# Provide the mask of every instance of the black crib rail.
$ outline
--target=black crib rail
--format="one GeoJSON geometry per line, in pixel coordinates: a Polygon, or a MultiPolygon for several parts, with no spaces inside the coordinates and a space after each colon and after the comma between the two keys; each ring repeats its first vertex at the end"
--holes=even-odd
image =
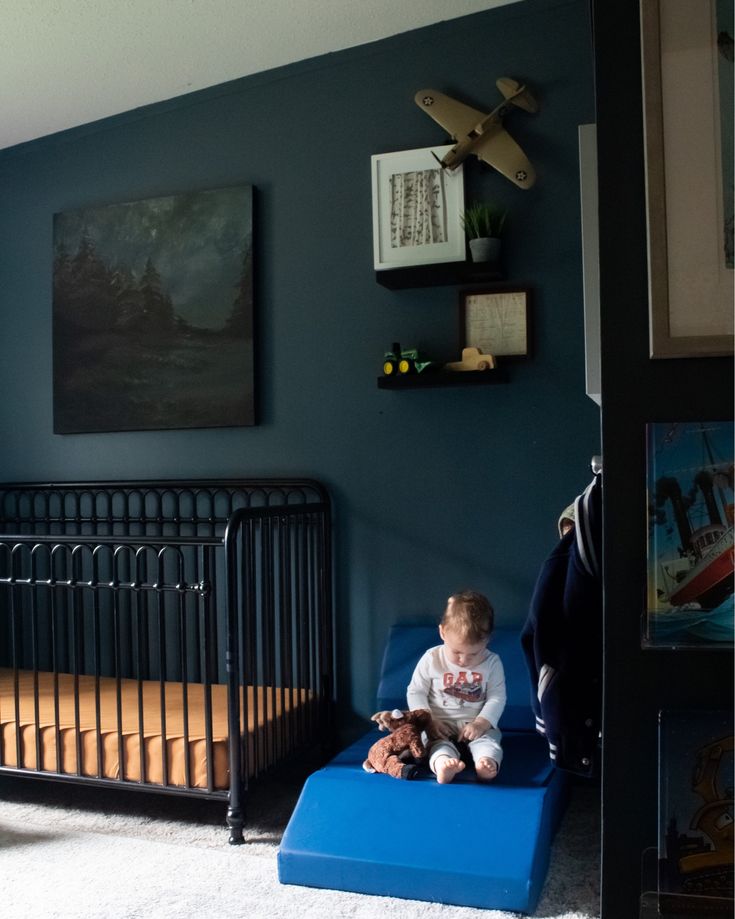
{"type": "Polygon", "coordinates": [[[330,505],[325,489],[313,480],[254,480],[183,482],[118,482],[0,485],[0,668],[4,668],[6,698],[0,697],[0,772],[227,799],[231,842],[241,842],[247,781],[307,744],[323,743],[332,730],[333,668],[330,505]],[[229,779],[222,788],[215,778],[215,694],[227,700],[227,750],[229,779]],[[207,781],[195,781],[191,767],[191,723],[193,699],[201,699],[207,781]],[[116,735],[112,741],[119,774],[106,776],[103,709],[112,686],[116,735]],[[144,710],[152,690],[159,700],[155,726],[160,739],[160,761],[154,763],[146,745],[151,727],[144,710]],[[49,715],[41,711],[44,690],[51,705],[56,758],[51,769],[43,753],[49,715]],[[170,776],[169,744],[183,744],[183,775],[170,776]],[[71,727],[75,744],[74,769],[64,765],[63,736],[71,727]],[[64,723],[62,687],[72,685],[73,716],[64,723]],[[96,764],[93,770],[84,755],[84,734],[93,736],[96,764]],[[182,723],[170,729],[168,708],[175,696],[182,723]],[[93,726],[83,726],[83,698],[94,707],[93,726]],[[126,744],[135,733],[138,750],[129,754],[126,744]],[[138,774],[129,778],[133,757],[138,774]],[[132,717],[136,728],[123,730],[132,717]]]}

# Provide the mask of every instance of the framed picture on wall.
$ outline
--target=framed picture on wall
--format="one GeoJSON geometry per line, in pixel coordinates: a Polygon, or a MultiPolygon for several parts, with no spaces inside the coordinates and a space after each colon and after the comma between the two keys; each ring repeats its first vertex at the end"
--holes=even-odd
{"type": "Polygon", "coordinates": [[[642,644],[648,648],[702,647],[732,649],[735,632],[733,592],[733,422],[655,423],[647,425],[647,467],[648,521],[647,597],[642,644]]]}
{"type": "Polygon", "coordinates": [[[452,146],[440,146],[375,155],[371,157],[373,220],[374,266],[377,270],[425,264],[466,261],[465,234],[461,219],[464,208],[464,188],[463,165],[453,170],[443,169],[439,161],[452,146]]]}
{"type": "Polygon", "coordinates": [[[729,355],[733,353],[733,55],[733,6],[731,0],[678,0],[674,3],[657,0],[641,0],[641,19],[648,238],[650,357],[657,358],[729,355]]]}
{"type": "Polygon", "coordinates": [[[53,216],[53,406],[55,434],[243,426],[254,424],[253,256],[253,187],[244,185],[64,211],[53,216]]]}
{"type": "Polygon", "coordinates": [[[732,915],[733,867],[732,842],[732,782],[735,743],[731,710],[664,710],[659,713],[659,816],[658,839],[658,891],[664,902],[677,907],[666,914],[679,916],[732,915]]]}
{"type": "Polygon", "coordinates": [[[530,290],[526,288],[510,289],[489,288],[461,291],[459,304],[460,350],[465,347],[476,347],[483,353],[501,357],[527,357],[530,352],[530,331],[529,322],[530,290]]]}

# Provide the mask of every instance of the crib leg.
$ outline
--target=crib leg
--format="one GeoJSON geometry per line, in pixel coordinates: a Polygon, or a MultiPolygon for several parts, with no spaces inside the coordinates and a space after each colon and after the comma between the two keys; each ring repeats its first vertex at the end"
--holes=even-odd
{"type": "Polygon", "coordinates": [[[243,830],[244,822],[244,815],[241,808],[230,806],[227,812],[227,823],[230,829],[229,845],[239,845],[244,844],[243,830]]]}

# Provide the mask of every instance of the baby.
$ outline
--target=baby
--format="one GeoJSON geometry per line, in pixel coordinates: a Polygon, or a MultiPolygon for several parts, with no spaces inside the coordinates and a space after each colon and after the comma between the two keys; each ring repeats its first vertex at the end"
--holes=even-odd
{"type": "Polygon", "coordinates": [[[434,722],[429,730],[429,764],[439,783],[448,784],[465,768],[456,745],[457,741],[467,741],[479,780],[490,781],[496,777],[502,760],[501,734],[497,726],[506,702],[504,670],[500,658],[486,647],[494,626],[494,610],[485,596],[473,591],[464,591],[450,597],[439,627],[439,634],[443,643],[426,651],[417,664],[407,690],[408,709],[429,709],[434,722]]]}

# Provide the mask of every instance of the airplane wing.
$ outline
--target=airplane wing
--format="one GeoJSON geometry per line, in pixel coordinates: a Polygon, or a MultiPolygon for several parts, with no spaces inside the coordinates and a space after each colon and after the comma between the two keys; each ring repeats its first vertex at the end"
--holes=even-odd
{"type": "Polygon", "coordinates": [[[482,160],[490,165],[519,187],[525,189],[531,188],[535,181],[535,170],[521,148],[502,126],[498,125],[487,131],[472,149],[472,153],[482,160]]]}
{"type": "Polygon", "coordinates": [[[486,117],[488,113],[477,110],[433,89],[421,89],[415,95],[414,100],[417,105],[438,123],[457,140],[467,135],[486,117]]]}

